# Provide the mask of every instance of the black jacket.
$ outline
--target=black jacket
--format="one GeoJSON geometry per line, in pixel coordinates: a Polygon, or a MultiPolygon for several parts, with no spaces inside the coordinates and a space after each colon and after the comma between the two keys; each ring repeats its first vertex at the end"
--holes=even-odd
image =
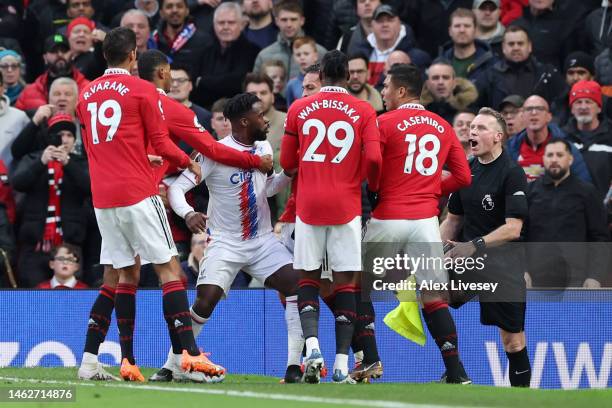
{"type": "MultiPolygon", "coordinates": [[[[27,155],[20,161],[13,174],[11,182],[15,190],[20,191],[26,194],[23,204],[22,222],[18,234],[19,242],[32,245],[42,240],[47,215],[48,197],[48,180],[47,166],[41,162],[42,150],[27,155]]],[[[90,182],[87,162],[84,158],[71,154],[69,163],[64,167],[64,174],[61,189],[61,220],[64,240],[72,244],[81,245],[85,238],[86,225],[86,212],[84,203],[90,194],[90,182]]]]}
{"type": "Polygon", "coordinates": [[[101,76],[104,72],[106,68],[106,65],[102,50],[101,44],[97,43],[94,48],[94,50],[79,55],[73,60],[73,64],[87,79],[91,81],[101,76]]]}
{"type": "Polygon", "coordinates": [[[245,36],[241,34],[239,38],[226,49],[222,50],[219,42],[215,35],[202,50],[204,55],[192,97],[194,102],[207,109],[217,100],[223,97],[231,97],[242,91],[242,85],[245,74],[252,70],[257,55],[260,51],[258,47],[247,40],[245,36]]]}
{"type": "MultiPolygon", "coordinates": [[[[182,46],[178,52],[174,53],[171,52],[172,44],[169,44],[164,34],[165,26],[165,22],[162,21],[154,36],[156,43],[158,49],[172,59],[173,62],[190,68],[190,73],[195,77],[200,71],[200,69],[205,50],[205,45],[209,39],[209,35],[199,29],[197,29],[191,38],[182,46]]],[[[186,24],[191,23],[188,20],[186,24]]]]}
{"type": "Polygon", "coordinates": [[[11,153],[14,159],[15,160],[19,160],[26,155],[33,152],[43,149],[47,146],[47,138],[48,132],[46,124],[36,125],[32,120],[19,134],[13,142],[11,146],[11,153]]]}
{"type": "Polygon", "coordinates": [[[524,98],[534,94],[538,94],[550,102],[560,95],[563,90],[565,82],[557,69],[549,65],[540,63],[533,56],[528,59],[520,63],[516,64],[503,59],[496,62],[487,72],[486,82],[484,86],[480,91],[479,105],[484,106],[489,106],[497,110],[501,102],[506,96],[513,94],[518,94],[524,98]]]}
{"type": "Polygon", "coordinates": [[[577,128],[576,118],[572,117],[568,123],[563,129],[567,135],[568,141],[572,142],[582,154],[590,173],[598,193],[599,200],[602,202],[610,187],[612,180],[612,131],[610,123],[607,119],[602,119],[599,126],[593,133],[592,140],[585,141],[577,128]]]}
{"type": "MultiPolygon", "coordinates": [[[[474,63],[469,66],[467,72],[467,77],[476,87],[480,93],[482,88],[486,86],[487,72],[489,69],[497,60],[489,44],[477,39],[475,41],[476,50],[474,63]]],[[[452,40],[441,47],[439,55],[450,61],[452,61],[454,57],[454,50],[452,40]]]]}

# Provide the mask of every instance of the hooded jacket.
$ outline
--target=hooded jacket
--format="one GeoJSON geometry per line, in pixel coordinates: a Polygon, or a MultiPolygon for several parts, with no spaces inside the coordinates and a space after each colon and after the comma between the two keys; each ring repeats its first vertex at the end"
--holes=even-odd
{"type": "Polygon", "coordinates": [[[11,146],[13,142],[24,128],[31,122],[24,112],[15,108],[11,107],[8,97],[2,96],[0,99],[0,160],[2,160],[7,167],[10,167],[13,157],[11,151],[11,146]]]}
{"type": "Polygon", "coordinates": [[[444,101],[435,101],[433,95],[425,84],[421,96],[421,102],[428,110],[437,114],[444,118],[447,122],[451,123],[456,113],[463,110],[474,108],[473,104],[478,100],[478,92],[475,86],[469,80],[457,77],[456,84],[450,97],[444,101]]]}
{"type": "MultiPolygon", "coordinates": [[[[590,183],[594,183],[592,179],[584,159],[579,150],[572,144],[571,152],[574,158],[570,171],[582,180],[590,183]]],[[[527,137],[527,130],[525,129],[507,141],[507,148],[508,152],[513,160],[517,161],[520,153],[520,146],[527,137]]],[[[548,126],[549,136],[556,138],[568,139],[566,135],[557,125],[550,123],[548,126]]]]}

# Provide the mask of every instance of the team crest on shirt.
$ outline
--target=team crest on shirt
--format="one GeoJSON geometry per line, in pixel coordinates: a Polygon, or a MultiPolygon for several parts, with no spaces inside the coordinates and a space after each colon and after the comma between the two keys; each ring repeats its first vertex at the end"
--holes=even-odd
{"type": "Polygon", "coordinates": [[[494,208],[494,202],[490,194],[485,194],[485,195],[482,200],[482,206],[484,210],[489,211],[493,210],[494,208]]]}

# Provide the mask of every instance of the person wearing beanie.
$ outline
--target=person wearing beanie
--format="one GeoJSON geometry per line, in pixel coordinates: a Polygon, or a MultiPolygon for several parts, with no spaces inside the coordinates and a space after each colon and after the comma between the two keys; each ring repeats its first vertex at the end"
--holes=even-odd
{"type": "Polygon", "coordinates": [[[551,105],[551,109],[555,122],[562,126],[566,125],[571,116],[569,104],[569,92],[572,86],[577,82],[581,80],[593,80],[595,76],[594,58],[590,55],[582,51],[576,51],[569,54],[565,60],[563,66],[563,72],[565,79],[565,87],[562,93],[554,99],[551,105]]]}
{"type": "Polygon", "coordinates": [[[610,121],[606,116],[601,114],[602,110],[602,91],[600,86],[597,82],[590,80],[577,81],[572,87],[568,98],[572,116],[564,129],[570,142],[582,153],[600,198],[604,199],[612,181],[612,129],[610,125],[610,121]]]}
{"type": "Polygon", "coordinates": [[[86,238],[85,227],[87,211],[83,204],[91,194],[88,167],[85,158],[73,153],[75,143],[76,125],[71,115],[59,111],[47,121],[47,146],[42,150],[27,154],[19,161],[13,173],[12,184],[15,190],[25,193],[23,204],[23,221],[18,232],[18,240],[23,244],[18,261],[19,279],[20,286],[33,287],[50,278],[49,261],[52,250],[60,244],[65,243],[82,246],[86,238]]]}
{"type": "Polygon", "coordinates": [[[77,17],[70,22],[67,27],[66,34],[70,47],[71,56],[73,65],[83,73],[87,79],[92,80],[102,75],[106,66],[102,51],[102,43],[106,35],[104,31],[96,28],[96,23],[85,17],[77,17]]]}
{"type": "Polygon", "coordinates": [[[11,107],[15,102],[25,87],[25,83],[22,70],[23,66],[21,55],[15,51],[10,49],[0,49],[0,73],[2,73],[4,82],[4,91],[10,102],[11,107]]]}

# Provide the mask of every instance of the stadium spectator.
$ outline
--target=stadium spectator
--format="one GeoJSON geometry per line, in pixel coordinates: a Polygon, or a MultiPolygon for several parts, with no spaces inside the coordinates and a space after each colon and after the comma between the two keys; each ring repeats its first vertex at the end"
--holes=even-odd
{"type": "Polygon", "coordinates": [[[592,50],[592,55],[597,55],[604,51],[608,47],[610,35],[612,31],[612,13],[610,10],[611,2],[602,2],[602,7],[592,11],[587,17],[585,21],[585,29],[587,41],[592,50]]]}
{"type": "Polygon", "coordinates": [[[95,12],[93,5],[92,0],[66,0],[66,14],[70,20],[80,17],[84,17],[89,19],[93,19],[95,12]]]}
{"type": "Polygon", "coordinates": [[[524,130],[526,126],[524,114],[522,108],[525,101],[520,95],[510,95],[503,99],[499,107],[500,112],[506,122],[507,130],[507,137],[510,139],[520,132],[524,130]]]}
{"type": "Polygon", "coordinates": [[[213,19],[214,35],[203,49],[203,57],[194,93],[191,97],[195,102],[208,109],[215,100],[224,97],[230,97],[240,92],[245,74],[251,70],[259,49],[257,46],[248,41],[242,32],[242,25],[243,17],[241,7],[236,3],[229,2],[220,4],[215,10],[213,19]]]}
{"type": "Polygon", "coordinates": [[[581,35],[577,21],[579,14],[577,7],[570,7],[562,8],[559,0],[529,0],[529,6],[524,8],[522,17],[514,21],[513,24],[523,28],[527,31],[533,47],[533,54],[541,63],[550,64],[555,67],[561,67],[567,55],[579,47],[579,40],[581,35]]]}
{"type": "Polygon", "coordinates": [[[495,58],[488,44],[475,38],[476,32],[476,18],[474,12],[471,10],[459,8],[452,13],[450,19],[450,24],[448,28],[451,41],[443,46],[440,54],[444,58],[451,62],[455,72],[455,76],[468,79],[479,89],[484,88],[486,81],[486,72],[490,66],[494,63],[495,58]]]}
{"type": "MultiPolygon", "coordinates": [[[[146,13],[139,9],[130,9],[122,15],[119,25],[122,27],[130,28],[136,35],[137,52],[141,53],[155,46],[155,42],[151,36],[151,27],[146,13]]],[[[153,2],[157,5],[157,0],[153,2]]]]}
{"type": "MultiPolygon", "coordinates": [[[[536,180],[544,174],[543,157],[546,145],[551,138],[565,138],[563,131],[552,122],[552,118],[547,101],[539,95],[532,95],[525,100],[522,109],[526,125],[526,129],[509,140],[507,144],[508,153],[512,159],[516,161],[525,173],[529,182],[536,180]]],[[[587,167],[582,156],[578,150],[572,146],[572,154],[574,158],[571,170],[578,177],[584,181],[591,182],[592,180],[587,167]]]]}
{"type": "Polygon", "coordinates": [[[10,106],[10,101],[8,97],[5,93],[5,89],[2,70],[0,73],[0,159],[4,168],[10,168],[12,161],[11,146],[13,142],[19,134],[31,121],[24,112],[10,106]]]}
{"type": "Polygon", "coordinates": [[[70,48],[72,63],[89,80],[93,80],[103,74],[105,67],[101,46],[103,40],[106,35],[104,31],[97,29],[93,21],[84,17],[79,17],[72,20],[69,24],[66,31],[70,48]]]}
{"type": "Polygon", "coordinates": [[[368,70],[368,58],[362,54],[349,55],[349,77],[347,90],[351,94],[359,99],[366,101],[373,107],[376,112],[381,112],[384,110],[383,103],[380,93],[372,86],[368,82],[370,74],[368,70]]]}
{"type": "Polygon", "coordinates": [[[299,65],[299,74],[288,82],[285,91],[286,101],[288,108],[293,102],[293,101],[301,96],[301,90],[305,69],[314,64],[320,59],[317,50],[317,43],[310,37],[307,36],[303,37],[299,37],[292,43],[294,61],[299,65]]]}
{"type": "Polygon", "coordinates": [[[471,123],[476,115],[470,111],[458,111],[454,117],[452,124],[454,130],[460,142],[465,154],[468,159],[472,156],[471,151],[469,139],[470,127],[471,123]]]}
{"type": "Polygon", "coordinates": [[[470,162],[472,181],[471,185],[451,195],[448,205],[449,214],[441,226],[441,238],[453,247],[445,254],[450,258],[482,257],[484,268],[474,269],[461,276],[462,280],[496,282],[500,286],[495,292],[479,291],[480,324],[497,326],[509,364],[509,379],[512,387],[530,387],[531,367],[526,347],[525,332],[526,286],[520,252],[511,242],[519,240],[524,221],[528,215],[525,174],[502,147],[506,134],[504,121],[499,113],[489,108],[482,108],[472,123],[470,137],[472,152],[476,158],[470,162]]]}
{"type": "MultiPolygon", "coordinates": [[[[273,156],[275,164],[274,168],[276,172],[282,171],[279,160],[281,142],[284,132],[284,127],[286,114],[275,109],[274,104],[273,83],[271,79],[264,74],[250,73],[246,75],[244,83],[244,91],[255,95],[261,100],[263,113],[268,120],[270,125],[266,139],[272,147],[273,151],[273,156]]],[[[273,226],[284,210],[287,199],[290,193],[290,187],[278,192],[272,199],[268,199],[270,205],[270,209],[273,226]]],[[[298,96],[301,96],[301,90],[298,96]]]]}
{"type": "Polygon", "coordinates": [[[85,240],[85,212],[83,203],[90,194],[89,175],[86,159],[73,153],[75,142],[76,126],[72,116],[64,114],[57,114],[48,121],[47,146],[42,150],[26,155],[18,164],[13,175],[11,182],[15,190],[25,193],[25,198],[22,205],[23,218],[18,235],[21,249],[18,263],[21,283],[26,287],[34,287],[48,276],[49,252],[56,246],[64,242],[79,245],[85,240]]]}
{"type": "Polygon", "coordinates": [[[286,112],[287,108],[287,103],[285,98],[282,94],[287,83],[285,66],[281,60],[268,60],[263,63],[261,67],[261,72],[269,77],[273,80],[274,88],[274,94],[275,100],[274,105],[277,110],[286,112]]]}
{"type": "Polygon", "coordinates": [[[187,287],[194,290],[199,274],[199,265],[203,257],[205,249],[208,245],[209,236],[205,231],[200,233],[194,233],[191,237],[191,241],[190,252],[187,259],[180,264],[187,280],[187,287]]]}
{"type": "MultiPolygon", "coordinates": [[[[148,27],[156,27],[159,25],[160,15],[160,6],[158,0],[137,0],[131,1],[125,3],[121,12],[114,14],[111,24],[112,27],[125,26],[119,22],[123,19],[123,16],[133,10],[138,10],[147,19],[148,27]]],[[[133,27],[128,27],[133,29],[135,31],[133,27]]],[[[201,26],[199,30],[202,30],[201,26]]]]}
{"type": "Polygon", "coordinates": [[[500,20],[504,26],[508,26],[514,21],[522,16],[523,10],[528,4],[529,0],[505,0],[501,2],[501,16],[500,20]]]}
{"type": "Polygon", "coordinates": [[[412,62],[421,68],[425,68],[430,62],[430,58],[428,54],[422,50],[416,48],[416,44],[414,34],[410,26],[403,24],[394,8],[388,5],[383,4],[376,8],[373,15],[372,28],[372,32],[357,46],[357,51],[369,57],[370,85],[376,85],[380,81],[383,73],[386,61],[391,53],[396,50],[400,50],[405,52],[409,55],[412,62]]]}
{"type": "MultiPolygon", "coordinates": [[[[357,24],[342,32],[337,48],[348,55],[353,55],[358,51],[358,47],[367,37],[372,31],[372,20],[375,9],[381,4],[381,0],[356,0],[354,7],[359,20],[357,24]]],[[[342,3],[340,1],[336,3],[342,3]]]]}
{"type": "Polygon", "coordinates": [[[193,84],[187,68],[181,65],[173,63],[171,66],[171,88],[168,96],[186,106],[193,111],[196,115],[199,123],[210,132],[212,131],[211,124],[212,115],[211,112],[196,104],[190,100],[190,94],[193,89],[193,84]]]}
{"type": "Polygon", "coordinates": [[[22,40],[23,28],[22,19],[23,21],[23,2],[20,0],[2,0],[0,3],[0,38],[10,38],[16,40],[22,40]]]}
{"type": "Polygon", "coordinates": [[[27,85],[15,104],[15,107],[22,110],[30,110],[35,109],[47,103],[49,99],[49,92],[50,86],[56,78],[63,77],[71,78],[75,80],[79,91],[86,86],[89,82],[81,72],[74,67],[70,59],[70,48],[67,40],[64,36],[57,34],[46,39],[44,59],[47,67],[47,71],[37,78],[34,83],[27,85]]]}
{"type": "Polygon", "coordinates": [[[571,116],[569,101],[569,93],[572,86],[577,82],[581,80],[593,80],[595,73],[593,57],[581,51],[577,51],[572,53],[566,58],[563,69],[565,76],[565,89],[558,97],[554,99],[551,105],[551,110],[555,122],[562,126],[566,125],[571,116]]]}
{"type": "Polygon", "coordinates": [[[13,50],[6,49],[4,50],[0,50],[0,73],[2,73],[4,81],[5,96],[9,97],[10,105],[14,105],[20,95],[25,87],[25,82],[22,77],[22,56],[13,50]]]}
{"type": "Polygon", "coordinates": [[[488,44],[495,55],[502,55],[501,47],[503,36],[505,29],[504,25],[500,21],[501,13],[500,4],[500,0],[475,0],[473,4],[473,11],[476,17],[476,38],[488,44]]]}
{"type": "Polygon", "coordinates": [[[424,89],[421,96],[421,102],[428,110],[437,114],[444,118],[447,122],[451,123],[457,111],[473,108],[478,98],[478,92],[475,86],[467,79],[456,77],[454,71],[453,67],[448,61],[441,59],[434,61],[427,71],[427,78],[424,89]]]}
{"type": "Polygon", "coordinates": [[[575,83],[571,89],[569,96],[569,101],[572,117],[563,129],[568,136],[568,140],[582,153],[597,191],[599,201],[603,201],[609,189],[612,178],[612,127],[608,118],[602,114],[602,93],[598,82],[581,80],[575,83]]]}
{"type": "Polygon", "coordinates": [[[416,39],[421,48],[431,56],[437,55],[439,51],[439,47],[450,39],[448,31],[441,28],[448,26],[450,15],[458,8],[462,8],[471,9],[473,5],[473,0],[412,0],[406,3],[406,10],[402,15],[404,19],[416,32],[416,39]]]}
{"type": "Polygon", "coordinates": [[[222,98],[214,102],[211,108],[212,117],[211,120],[211,126],[213,130],[213,136],[219,140],[231,135],[232,131],[231,124],[225,117],[223,113],[228,100],[227,98],[222,98]]]}
{"type": "Polygon", "coordinates": [[[322,86],[320,76],[320,64],[314,64],[306,69],[304,79],[302,85],[302,96],[304,97],[312,95],[319,92],[322,86]]]}
{"type": "Polygon", "coordinates": [[[51,252],[48,266],[53,272],[52,279],[40,283],[35,287],[38,289],[87,289],[88,285],[78,280],[75,275],[79,272],[80,266],[80,252],[79,248],[71,244],[63,243],[54,248],[51,252]]]}
{"type": "Polygon", "coordinates": [[[204,45],[208,39],[208,35],[194,24],[194,23],[189,17],[189,9],[187,0],[162,0],[160,3],[160,23],[158,29],[154,32],[153,37],[158,49],[168,56],[174,62],[179,63],[191,67],[191,74],[194,75],[200,72],[202,60],[204,57],[204,45]]]}
{"type": "Polygon", "coordinates": [[[480,95],[479,106],[498,106],[505,97],[511,94],[517,94],[525,98],[534,94],[543,96],[546,100],[551,101],[561,93],[563,88],[563,81],[557,70],[553,67],[539,62],[532,54],[532,45],[526,30],[517,26],[509,26],[505,31],[502,44],[503,58],[495,63],[487,72],[487,79],[484,88],[479,89],[480,95]]]}
{"type": "MultiPolygon", "coordinates": [[[[288,78],[291,79],[299,75],[300,71],[300,66],[293,58],[292,45],[295,39],[305,36],[302,28],[304,24],[304,13],[302,8],[299,3],[294,0],[282,0],[275,5],[273,10],[275,22],[279,29],[277,40],[272,44],[265,48],[257,55],[253,69],[254,72],[260,72],[262,64],[266,61],[272,59],[277,59],[282,61],[288,73],[288,78]]],[[[319,59],[325,54],[326,49],[318,44],[316,46],[319,59]]]]}
{"type": "Polygon", "coordinates": [[[244,13],[248,18],[248,24],[244,31],[246,38],[261,49],[263,49],[276,41],[278,33],[278,28],[274,23],[272,12],[273,5],[271,0],[243,0],[242,4],[244,13]]]}
{"type": "Polygon", "coordinates": [[[528,242],[527,249],[528,259],[526,279],[530,287],[572,287],[599,288],[607,273],[606,262],[609,256],[603,246],[598,245],[578,244],[588,242],[608,242],[610,234],[607,228],[606,213],[600,194],[592,185],[581,180],[571,172],[570,167],[573,160],[570,143],[563,139],[551,139],[545,148],[544,159],[545,175],[528,186],[527,193],[529,208],[529,215],[525,230],[525,237],[528,242]]]}
{"type": "MultiPolygon", "coordinates": [[[[14,159],[19,160],[27,154],[43,149],[48,145],[46,124],[47,120],[57,112],[64,112],[75,118],[75,112],[78,93],[78,87],[75,81],[70,78],[57,78],[51,85],[49,92],[49,101],[36,110],[30,122],[20,133],[11,146],[11,151],[14,159]]],[[[76,146],[79,151],[82,144],[80,138],[80,129],[77,127],[76,131],[77,139],[76,146]]]]}

